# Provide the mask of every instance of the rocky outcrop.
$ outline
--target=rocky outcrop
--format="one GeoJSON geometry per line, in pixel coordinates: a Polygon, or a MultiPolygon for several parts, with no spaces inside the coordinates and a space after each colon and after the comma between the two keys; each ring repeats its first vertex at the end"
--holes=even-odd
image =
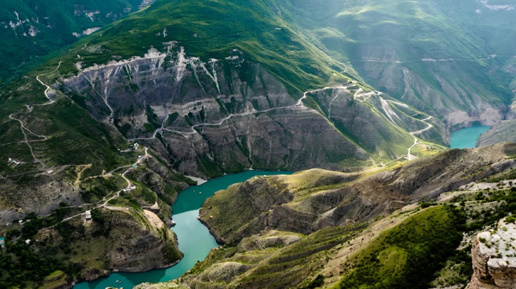
{"type": "Polygon", "coordinates": [[[500,220],[496,229],[486,232],[482,232],[477,235],[474,241],[472,252],[474,274],[470,283],[466,289],[512,289],[516,288],[516,257],[515,253],[516,243],[516,225],[511,217],[508,217],[512,219],[509,223],[508,218],[500,220]]]}
{"type": "Polygon", "coordinates": [[[158,268],[170,267],[182,258],[182,254],[178,249],[175,235],[155,214],[149,211],[142,212],[131,208],[107,206],[103,209],[96,209],[92,211],[93,221],[87,221],[75,218],[56,228],[47,229],[39,233],[33,246],[38,246],[38,250],[45,254],[49,248],[40,244],[48,244],[55,252],[61,252],[62,248],[72,249],[74,253],[73,263],[81,265],[81,275],[80,279],[90,281],[106,276],[113,272],[140,272],[158,268]]]}

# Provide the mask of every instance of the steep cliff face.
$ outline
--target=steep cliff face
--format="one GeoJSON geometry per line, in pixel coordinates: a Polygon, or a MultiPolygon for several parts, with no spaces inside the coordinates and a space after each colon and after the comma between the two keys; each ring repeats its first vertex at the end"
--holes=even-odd
{"type": "Polygon", "coordinates": [[[516,288],[516,257],[514,254],[516,231],[516,225],[508,221],[508,219],[499,220],[498,226],[493,231],[479,233],[474,240],[472,251],[474,274],[470,283],[466,289],[509,289],[516,288]]]}
{"type": "MultiPolygon", "coordinates": [[[[107,260],[106,264],[111,264],[107,269],[129,272],[139,272],[146,271],[157,268],[169,267],[180,259],[182,255],[178,250],[174,235],[170,229],[160,220],[158,216],[149,211],[137,212],[146,218],[140,218],[129,211],[121,210],[122,213],[113,212],[108,212],[108,217],[112,226],[105,240],[106,247],[104,252],[107,260]],[[133,215],[133,219],[120,214],[129,213],[133,215]]],[[[99,242],[98,239],[93,242],[99,242]]]]}
{"type": "Polygon", "coordinates": [[[440,141],[439,122],[433,125],[423,121],[432,119],[399,102],[395,102],[375,91],[365,91],[357,85],[351,82],[327,88],[314,90],[292,97],[280,80],[258,64],[247,59],[244,53],[235,49],[223,60],[212,59],[206,63],[195,57],[188,57],[182,47],[176,47],[174,43],[168,43],[168,50],[162,53],[152,48],[145,56],[84,69],[76,76],[62,80],[62,85],[54,85],[91,112],[98,120],[115,125],[131,141],[148,143],[178,170],[185,173],[208,176],[250,168],[297,170],[316,166],[335,169],[350,165],[355,166],[371,163],[372,159],[397,159],[415,142],[409,131],[421,130],[421,137],[440,141]],[[419,117],[409,116],[401,110],[406,110],[419,117]]]}
{"type": "Polygon", "coordinates": [[[507,114],[508,106],[513,100],[514,95],[511,81],[514,77],[514,62],[511,51],[506,49],[516,41],[514,29],[510,23],[514,17],[514,6],[509,2],[498,5],[483,1],[384,1],[380,3],[370,3],[346,1],[328,1],[322,6],[317,0],[303,1],[281,0],[284,18],[293,18],[301,28],[334,55],[340,55],[366,83],[418,109],[442,119],[446,124],[446,129],[454,129],[480,122],[486,125],[491,125],[513,115],[507,114]]]}
{"type": "MultiPolygon", "coordinates": [[[[474,79],[483,77],[478,64],[470,63],[463,63],[455,59],[433,59],[430,53],[422,53],[411,57],[421,57],[413,62],[400,60],[406,52],[393,48],[371,49],[370,50],[367,44],[359,46],[361,60],[355,67],[368,83],[392,95],[410,105],[431,114],[440,116],[446,124],[447,129],[454,129],[479,123],[486,125],[493,125],[505,119],[508,108],[505,102],[512,98],[512,94],[507,89],[498,91],[499,95],[503,95],[502,102],[495,96],[486,99],[485,95],[492,94],[491,83],[483,83],[474,79]],[[454,75],[449,77],[442,77],[449,74],[454,75]],[[468,73],[464,71],[473,71],[476,73],[468,73]]],[[[502,73],[498,71],[498,81],[503,82],[502,73]]],[[[490,64],[494,71],[497,64],[490,64]]]]}

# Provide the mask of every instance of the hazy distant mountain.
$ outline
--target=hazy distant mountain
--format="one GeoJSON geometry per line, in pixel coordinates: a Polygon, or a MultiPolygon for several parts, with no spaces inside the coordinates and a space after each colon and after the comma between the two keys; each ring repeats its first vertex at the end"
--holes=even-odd
{"type": "Polygon", "coordinates": [[[112,0],[102,1],[96,0],[74,1],[42,1],[24,0],[22,1],[0,1],[0,36],[3,40],[0,59],[3,68],[0,72],[0,85],[4,82],[20,76],[20,72],[26,72],[29,68],[33,68],[44,60],[47,54],[62,50],[66,46],[112,22],[120,19],[152,2],[148,0],[112,0]]]}

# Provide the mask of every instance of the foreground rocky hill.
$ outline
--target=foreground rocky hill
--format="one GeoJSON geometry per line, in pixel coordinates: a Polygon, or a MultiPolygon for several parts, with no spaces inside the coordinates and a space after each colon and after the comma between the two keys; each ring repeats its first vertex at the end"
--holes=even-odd
{"type": "Polygon", "coordinates": [[[421,200],[434,199],[442,193],[457,189],[461,186],[516,167],[516,162],[512,159],[507,159],[507,155],[514,153],[514,144],[508,144],[481,148],[471,151],[451,150],[432,157],[421,159],[400,167],[373,174],[365,173],[349,174],[316,170],[311,170],[288,176],[280,176],[264,178],[257,178],[239,185],[235,185],[207,200],[201,210],[201,217],[220,242],[232,244],[251,234],[256,234],[267,228],[291,231],[308,234],[329,226],[339,226],[364,222],[378,216],[385,216],[400,208],[421,200]]]}
{"type": "Polygon", "coordinates": [[[446,288],[452,286],[467,286],[475,268],[484,266],[475,260],[476,245],[473,245],[473,265],[469,254],[476,234],[487,226],[493,226],[501,218],[514,212],[514,189],[516,145],[510,143],[466,151],[454,150],[391,170],[360,175],[318,170],[310,170],[289,176],[257,177],[217,193],[204,204],[201,213],[203,220],[225,246],[212,251],[206,260],[200,263],[179,280],[157,285],[144,284],[137,288],[159,288],[163,286],[193,288],[372,288],[381,284],[387,288],[446,288]],[[478,160],[482,168],[468,168],[478,160]],[[425,201],[440,195],[439,202],[425,201]]]}

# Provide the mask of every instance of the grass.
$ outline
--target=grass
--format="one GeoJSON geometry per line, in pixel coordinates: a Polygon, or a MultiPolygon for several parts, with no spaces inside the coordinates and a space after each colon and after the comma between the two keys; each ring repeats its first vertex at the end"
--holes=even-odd
{"type": "Polygon", "coordinates": [[[66,279],[68,277],[67,276],[64,271],[58,270],[52,273],[46,277],[45,277],[43,282],[44,284],[40,287],[38,288],[43,289],[51,289],[60,288],[68,283],[66,279]]]}
{"type": "Polygon", "coordinates": [[[213,286],[253,288],[312,288],[316,285],[335,286],[332,288],[425,288],[432,279],[435,272],[444,267],[444,262],[449,258],[458,262],[464,259],[454,252],[462,238],[463,218],[452,208],[445,206],[434,206],[423,210],[397,214],[390,219],[381,220],[377,223],[325,228],[306,236],[301,236],[300,240],[287,246],[264,246],[262,241],[273,236],[287,236],[293,233],[272,231],[265,231],[261,234],[245,238],[235,247],[226,245],[219,249],[211,252],[205,261],[199,263],[187,274],[181,280],[187,284],[198,286],[213,286]],[[239,272],[235,272],[230,279],[223,280],[215,276],[220,265],[235,262],[244,266],[239,272]],[[340,275],[334,275],[337,269],[341,271],[340,275]],[[328,274],[330,267],[334,269],[328,274]]]}
{"type": "Polygon", "coordinates": [[[432,279],[434,272],[440,269],[442,262],[452,255],[462,238],[458,225],[458,221],[450,209],[440,206],[426,209],[402,222],[399,226],[384,232],[366,248],[362,250],[348,262],[348,269],[337,288],[427,288],[428,284],[432,279]]]}

